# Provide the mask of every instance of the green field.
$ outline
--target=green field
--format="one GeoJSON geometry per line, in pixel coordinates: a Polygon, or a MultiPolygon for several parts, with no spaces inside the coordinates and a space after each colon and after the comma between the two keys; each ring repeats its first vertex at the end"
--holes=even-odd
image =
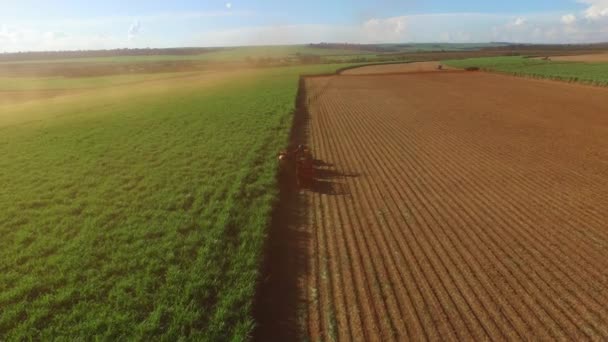
{"type": "Polygon", "coordinates": [[[3,64],[22,64],[51,63],[128,63],[151,62],[184,61],[234,62],[240,62],[244,61],[248,58],[292,58],[298,55],[317,55],[322,56],[341,55],[345,55],[349,56],[369,53],[370,52],[349,50],[335,49],[315,48],[303,45],[288,45],[282,46],[279,45],[275,46],[254,46],[223,48],[219,50],[201,54],[193,55],[151,55],[129,56],[101,57],[91,57],[43,60],[12,61],[0,62],[3,64]]]}
{"type": "Polygon", "coordinates": [[[494,43],[413,43],[409,44],[381,44],[380,46],[397,49],[402,52],[422,52],[445,51],[468,51],[477,50],[485,48],[498,47],[506,46],[508,44],[494,43]]]}
{"type": "Polygon", "coordinates": [[[201,55],[205,60],[218,61],[241,61],[247,58],[279,58],[294,57],[298,55],[318,55],[320,56],[347,55],[351,56],[369,53],[370,52],[336,49],[314,48],[306,46],[301,46],[295,45],[293,46],[263,46],[241,47],[213,52],[205,55],[201,55]]]}
{"type": "MultiPolygon", "coordinates": [[[[79,57],[69,58],[47,59],[36,59],[20,61],[8,61],[0,62],[2,64],[27,64],[50,63],[128,63],[151,62],[187,61],[198,61],[207,59],[207,52],[206,54],[184,55],[148,55],[126,56],[98,57],[79,57]]],[[[212,54],[212,52],[208,53],[208,54],[212,54]]]]}
{"type": "Polygon", "coordinates": [[[501,72],[521,76],[551,79],[572,82],[578,82],[596,85],[608,86],[608,63],[561,62],[548,61],[539,59],[520,57],[491,57],[489,58],[473,58],[469,59],[444,61],[444,63],[450,66],[459,68],[478,67],[484,70],[501,72]]]}
{"type": "Polygon", "coordinates": [[[277,194],[275,153],[286,144],[300,74],[331,72],[340,65],[261,69],[146,82],[122,89],[102,88],[62,97],[0,106],[0,223],[0,340],[141,340],[160,339],[171,341],[182,339],[221,341],[246,339],[254,326],[251,309],[269,215],[277,194]]]}
{"type": "Polygon", "coordinates": [[[130,63],[153,62],[197,61],[201,62],[241,62],[251,59],[271,58],[276,59],[296,58],[301,55],[313,55],[323,57],[325,61],[352,59],[356,57],[371,59],[381,57],[390,58],[391,55],[401,53],[455,51],[475,51],[485,48],[506,46],[505,44],[493,43],[413,43],[411,44],[380,44],[376,46],[387,50],[384,52],[370,51],[354,49],[345,49],[334,47],[314,47],[306,45],[284,45],[225,47],[199,54],[187,55],[172,54],[160,55],[137,55],[131,56],[127,55],[107,57],[84,57],[40,59],[9,61],[0,61],[0,64],[8,65],[13,64],[66,63],[130,63]]]}
{"type": "MultiPolygon", "coordinates": [[[[45,78],[23,77],[0,77],[0,91],[16,91],[39,90],[51,90],[82,89],[99,88],[136,83],[154,80],[158,80],[176,78],[182,78],[187,74],[183,73],[158,73],[156,74],[138,74],[120,75],[97,77],[49,77],[45,78]]],[[[202,73],[189,73],[190,77],[202,73]]]]}
{"type": "MultiPolygon", "coordinates": [[[[321,56],[327,61],[352,59],[358,57],[371,59],[381,57],[382,53],[372,51],[313,47],[305,45],[278,45],[274,46],[249,46],[220,48],[216,50],[200,54],[188,55],[146,55],[102,57],[90,57],[47,59],[39,59],[19,61],[10,61],[0,62],[0,64],[27,64],[50,63],[129,63],[152,62],[193,61],[216,62],[242,62],[248,59],[273,58],[273,59],[294,58],[300,55],[314,55],[321,56]]],[[[399,53],[445,51],[472,51],[484,48],[503,46],[499,44],[443,44],[430,43],[426,44],[381,44],[377,46],[387,49],[390,54],[399,53]]]]}

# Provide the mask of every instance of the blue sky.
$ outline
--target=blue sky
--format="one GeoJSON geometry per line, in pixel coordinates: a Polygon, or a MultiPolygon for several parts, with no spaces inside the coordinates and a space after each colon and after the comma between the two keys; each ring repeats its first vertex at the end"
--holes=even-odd
{"type": "Polygon", "coordinates": [[[39,50],[119,48],[130,47],[223,46],[278,44],[298,44],[321,41],[362,43],[413,42],[470,42],[503,41],[539,43],[566,43],[608,41],[608,0],[538,0],[482,1],[415,0],[293,1],[214,0],[210,1],[177,0],[173,1],[112,0],[87,2],[69,0],[45,1],[23,0],[0,0],[0,52],[39,50]]]}

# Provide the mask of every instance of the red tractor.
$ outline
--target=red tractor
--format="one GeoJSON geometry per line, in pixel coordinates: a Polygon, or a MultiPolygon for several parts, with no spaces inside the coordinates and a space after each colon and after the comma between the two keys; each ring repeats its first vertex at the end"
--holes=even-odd
{"type": "Polygon", "coordinates": [[[297,186],[301,188],[312,186],[314,181],[314,159],[310,150],[305,145],[299,145],[294,151],[281,151],[278,156],[281,174],[289,178],[295,178],[297,186]]]}

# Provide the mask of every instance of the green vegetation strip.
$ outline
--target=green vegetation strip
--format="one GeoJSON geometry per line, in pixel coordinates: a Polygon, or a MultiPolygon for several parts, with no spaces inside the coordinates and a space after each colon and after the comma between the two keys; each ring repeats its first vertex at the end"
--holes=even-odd
{"type": "Polygon", "coordinates": [[[316,48],[303,45],[289,45],[285,46],[252,46],[225,48],[205,53],[193,55],[149,55],[127,56],[99,57],[88,57],[19,61],[14,61],[0,62],[0,64],[27,64],[50,63],[128,63],[153,62],[190,61],[229,62],[245,61],[250,58],[289,58],[304,55],[331,56],[350,56],[364,54],[369,54],[369,52],[350,50],[327,48],[316,48]]]}
{"type": "Polygon", "coordinates": [[[0,340],[143,340],[158,339],[172,341],[183,339],[216,341],[247,340],[254,324],[251,309],[270,212],[277,195],[275,153],[287,143],[299,75],[325,73],[338,69],[341,65],[256,70],[209,85],[177,81],[147,92],[142,91],[110,101],[102,94],[88,94],[31,107],[32,122],[22,118],[28,115],[26,106],[10,121],[11,113],[3,109],[0,122],[0,262],[0,340]]]}
{"type": "Polygon", "coordinates": [[[491,57],[489,58],[475,58],[460,60],[451,60],[443,62],[447,65],[459,68],[478,67],[482,70],[495,71],[520,76],[549,79],[572,82],[577,82],[595,85],[608,86],[608,63],[559,62],[555,62],[546,60],[520,57],[491,57]]]}

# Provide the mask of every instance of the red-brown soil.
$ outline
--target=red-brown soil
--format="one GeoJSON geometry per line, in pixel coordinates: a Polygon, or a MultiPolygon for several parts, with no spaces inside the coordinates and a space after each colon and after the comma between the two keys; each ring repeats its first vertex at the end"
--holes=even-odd
{"type": "Polygon", "coordinates": [[[608,138],[608,89],[480,73],[446,73],[369,76],[341,76],[310,78],[305,82],[308,121],[301,127],[302,140],[307,141],[320,161],[316,187],[297,195],[297,215],[285,211],[279,239],[281,262],[288,272],[271,274],[292,296],[280,302],[271,322],[262,322],[261,331],[272,331],[281,336],[286,324],[309,340],[367,340],[371,341],[524,339],[539,340],[570,339],[608,340],[608,138]]]}
{"type": "Polygon", "coordinates": [[[608,62],[608,52],[603,53],[589,54],[582,55],[564,56],[557,56],[551,57],[551,60],[556,61],[562,61],[585,62],[608,62]]]}
{"type": "Polygon", "coordinates": [[[440,72],[453,69],[437,61],[430,61],[428,62],[407,63],[387,64],[383,64],[350,69],[346,70],[341,73],[344,75],[358,75],[381,74],[411,73],[414,72],[440,72]],[[440,64],[442,66],[442,70],[437,69],[440,64]]]}

